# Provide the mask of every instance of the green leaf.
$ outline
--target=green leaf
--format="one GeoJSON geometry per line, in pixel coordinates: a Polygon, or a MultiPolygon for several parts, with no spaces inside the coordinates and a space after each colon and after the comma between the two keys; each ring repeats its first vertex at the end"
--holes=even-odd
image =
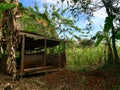
{"type": "Polygon", "coordinates": [[[80,41],[81,39],[79,36],[75,35],[73,35],[75,39],[76,39],[80,41]]]}
{"type": "Polygon", "coordinates": [[[57,11],[55,11],[51,14],[54,16],[56,16],[59,20],[60,18],[60,16],[57,11]]]}
{"type": "Polygon", "coordinates": [[[93,39],[97,39],[96,44],[95,42],[95,46],[98,46],[100,43],[105,37],[103,32],[99,31],[97,33],[93,38],[93,39]]]}
{"type": "Polygon", "coordinates": [[[50,20],[49,20],[47,15],[45,14],[47,13],[41,13],[43,14],[39,14],[41,18],[47,21],[48,23],[49,24],[50,24],[50,20]]]}
{"type": "Polygon", "coordinates": [[[66,11],[70,8],[65,8],[67,9],[62,10],[62,16],[66,11]]]}
{"type": "Polygon", "coordinates": [[[100,44],[104,37],[102,36],[98,38],[95,44],[95,46],[98,46],[100,44]]]}
{"type": "Polygon", "coordinates": [[[4,11],[10,9],[12,9],[17,6],[14,4],[1,3],[0,6],[0,11],[4,11]]]}
{"type": "Polygon", "coordinates": [[[104,30],[103,31],[108,33],[112,26],[114,18],[115,18],[115,15],[111,15],[111,16],[106,17],[104,28],[104,30]]]}
{"type": "Polygon", "coordinates": [[[116,39],[120,39],[120,32],[118,32],[115,37],[116,39]]]}

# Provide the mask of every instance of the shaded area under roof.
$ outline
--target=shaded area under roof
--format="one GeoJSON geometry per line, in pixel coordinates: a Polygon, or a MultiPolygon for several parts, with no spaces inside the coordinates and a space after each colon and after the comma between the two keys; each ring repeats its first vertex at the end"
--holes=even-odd
{"type": "Polygon", "coordinates": [[[28,49],[32,50],[36,48],[45,48],[45,42],[46,42],[46,47],[52,47],[56,46],[60,44],[62,40],[58,39],[54,39],[49,37],[49,38],[41,35],[39,34],[32,33],[23,31],[19,31],[19,35],[24,35],[25,37],[25,50],[30,50],[28,49]],[[46,41],[45,41],[45,40],[46,40],[46,41]]]}

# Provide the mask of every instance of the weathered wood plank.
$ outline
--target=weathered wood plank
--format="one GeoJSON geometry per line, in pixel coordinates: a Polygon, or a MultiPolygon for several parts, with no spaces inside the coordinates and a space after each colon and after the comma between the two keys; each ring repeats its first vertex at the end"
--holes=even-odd
{"type": "Polygon", "coordinates": [[[21,52],[21,60],[20,69],[20,73],[22,76],[24,69],[24,53],[25,41],[25,37],[26,36],[22,35],[22,43],[21,47],[22,45],[21,52]]]}

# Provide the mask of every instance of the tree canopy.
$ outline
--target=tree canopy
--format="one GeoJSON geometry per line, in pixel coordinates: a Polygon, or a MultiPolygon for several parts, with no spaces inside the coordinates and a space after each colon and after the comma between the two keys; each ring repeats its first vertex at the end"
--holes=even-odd
{"type": "MultiPolygon", "coordinates": [[[[119,5],[120,7],[120,1],[118,0],[71,0],[66,2],[68,2],[68,5],[72,6],[71,7],[71,11],[75,16],[79,17],[80,14],[83,13],[88,15],[88,20],[90,21],[92,16],[94,16],[94,14],[93,13],[102,8],[105,8],[106,12],[108,16],[106,18],[103,30],[102,29],[102,34],[101,32],[96,34],[97,40],[96,45],[100,43],[103,39],[104,38],[106,38],[109,48],[109,52],[110,52],[112,53],[108,55],[109,58],[109,55],[113,56],[113,61],[112,59],[113,63],[111,64],[115,63],[117,64],[119,63],[119,59],[116,46],[116,40],[119,39],[120,35],[119,37],[120,33],[119,35],[120,23],[120,10],[119,5]],[[111,39],[108,39],[109,38],[111,39]]],[[[65,0],[61,0],[63,1],[65,0]]]]}

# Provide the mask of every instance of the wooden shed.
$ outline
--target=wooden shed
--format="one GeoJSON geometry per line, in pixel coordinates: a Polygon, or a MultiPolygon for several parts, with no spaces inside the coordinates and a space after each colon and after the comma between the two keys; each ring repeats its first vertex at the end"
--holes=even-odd
{"type": "MultiPolygon", "coordinates": [[[[18,36],[19,36],[18,40],[19,39],[18,47],[16,51],[16,55],[17,71],[19,75],[23,75],[35,73],[48,72],[60,70],[65,67],[66,63],[66,56],[64,46],[63,47],[62,51],[58,53],[50,52],[50,49],[49,51],[47,50],[58,46],[59,45],[60,45],[64,44],[64,40],[49,38],[46,37],[38,34],[25,32],[26,31],[19,31],[18,36]]],[[[3,66],[5,67],[5,65],[3,66]]],[[[5,70],[5,68],[3,69],[5,70]]]]}

